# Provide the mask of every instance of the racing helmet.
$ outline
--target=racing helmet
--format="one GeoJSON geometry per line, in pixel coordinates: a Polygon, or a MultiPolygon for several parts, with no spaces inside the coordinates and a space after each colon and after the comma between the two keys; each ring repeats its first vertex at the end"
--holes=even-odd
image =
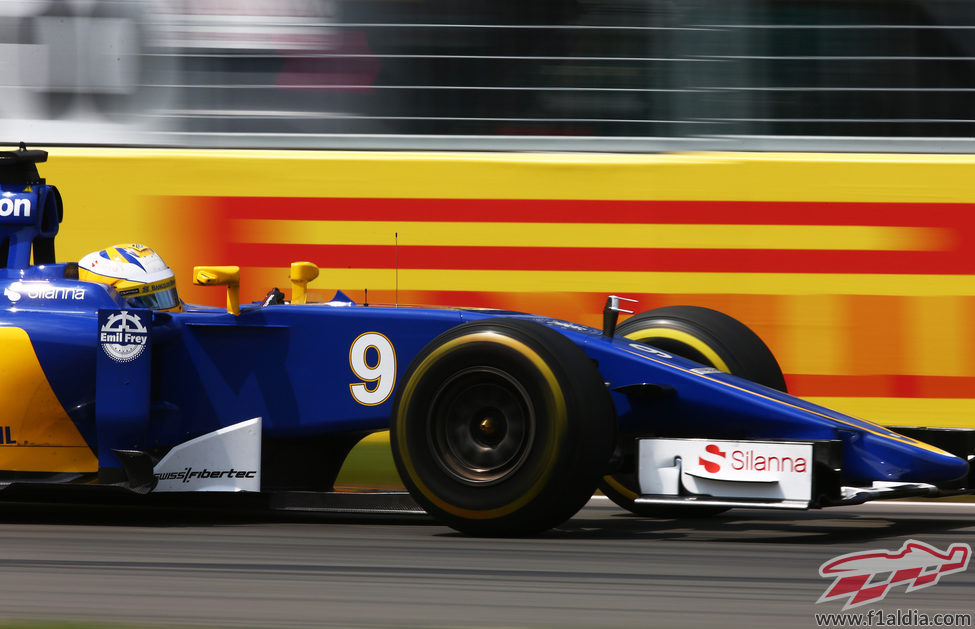
{"type": "Polygon", "coordinates": [[[79,280],[103,283],[113,287],[132,307],[166,311],[180,311],[182,307],[177,292],[174,273],[154,250],[142,244],[126,243],[112,246],[105,249],[87,254],[79,262],[79,280]]]}

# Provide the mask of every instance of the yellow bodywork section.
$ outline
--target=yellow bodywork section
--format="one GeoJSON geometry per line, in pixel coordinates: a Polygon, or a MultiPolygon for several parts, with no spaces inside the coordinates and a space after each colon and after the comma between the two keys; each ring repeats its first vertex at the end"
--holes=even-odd
{"type": "Polygon", "coordinates": [[[73,472],[80,473],[97,472],[98,464],[96,457],[54,394],[40,365],[26,331],[19,328],[0,328],[0,397],[3,405],[0,415],[0,434],[4,443],[0,447],[0,470],[32,472],[73,472]]]}

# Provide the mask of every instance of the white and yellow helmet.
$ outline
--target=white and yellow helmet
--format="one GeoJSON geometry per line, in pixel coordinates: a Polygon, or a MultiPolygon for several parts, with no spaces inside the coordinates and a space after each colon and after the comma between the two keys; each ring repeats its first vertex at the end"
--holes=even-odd
{"type": "Polygon", "coordinates": [[[113,287],[132,307],[168,311],[181,311],[181,303],[177,293],[174,273],[154,250],[142,244],[126,243],[117,245],[85,255],[79,262],[79,280],[103,283],[113,287]]]}

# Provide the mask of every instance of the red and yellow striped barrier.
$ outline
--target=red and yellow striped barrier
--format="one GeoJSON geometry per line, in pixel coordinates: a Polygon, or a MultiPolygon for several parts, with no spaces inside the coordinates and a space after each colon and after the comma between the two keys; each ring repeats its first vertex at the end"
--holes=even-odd
{"type": "Polygon", "coordinates": [[[69,260],[116,242],[143,241],[162,253],[182,281],[180,289],[186,300],[219,305],[223,295],[189,285],[191,267],[200,264],[240,264],[243,301],[259,299],[272,286],[287,288],[287,265],[296,260],[313,260],[323,271],[311,288],[326,298],[336,288],[361,301],[367,289],[369,301],[484,306],[537,312],[597,325],[607,293],[639,299],[641,309],[680,303],[710,306],[745,321],[766,340],[782,364],[791,392],[872,420],[901,425],[975,426],[975,156],[816,154],[686,154],[638,155],[65,149],[53,149],[42,173],[61,188],[67,205],[58,256],[69,260]]]}

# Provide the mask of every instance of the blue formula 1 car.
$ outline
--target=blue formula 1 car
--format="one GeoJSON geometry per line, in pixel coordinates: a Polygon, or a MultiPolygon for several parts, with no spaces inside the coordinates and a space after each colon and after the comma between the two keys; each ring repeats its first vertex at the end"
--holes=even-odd
{"type": "Polygon", "coordinates": [[[915,495],[942,495],[972,491],[972,432],[918,429],[898,432],[787,396],[781,371],[767,347],[745,325],[716,311],[693,307],[670,307],[639,314],[617,325],[622,300],[609,297],[601,330],[545,317],[501,311],[358,305],[340,293],[327,303],[306,304],[306,285],[318,272],[306,261],[292,264],[290,302],[275,288],[262,303],[239,305],[237,267],[196,267],[194,282],[227,287],[227,309],[182,304],[171,272],[148,246],[116,245],[70,264],[55,262],[54,240],[62,218],[61,196],[36,171],[47,153],[22,149],[0,155],[0,497],[31,495],[56,486],[74,491],[186,496],[198,492],[250,492],[277,507],[327,507],[347,495],[332,491],[334,480],[348,452],[364,435],[388,429],[395,465],[414,502],[451,527],[476,535],[525,535],[555,527],[578,511],[598,487],[627,510],[647,516],[701,515],[733,507],[804,509],[915,495]]]}

